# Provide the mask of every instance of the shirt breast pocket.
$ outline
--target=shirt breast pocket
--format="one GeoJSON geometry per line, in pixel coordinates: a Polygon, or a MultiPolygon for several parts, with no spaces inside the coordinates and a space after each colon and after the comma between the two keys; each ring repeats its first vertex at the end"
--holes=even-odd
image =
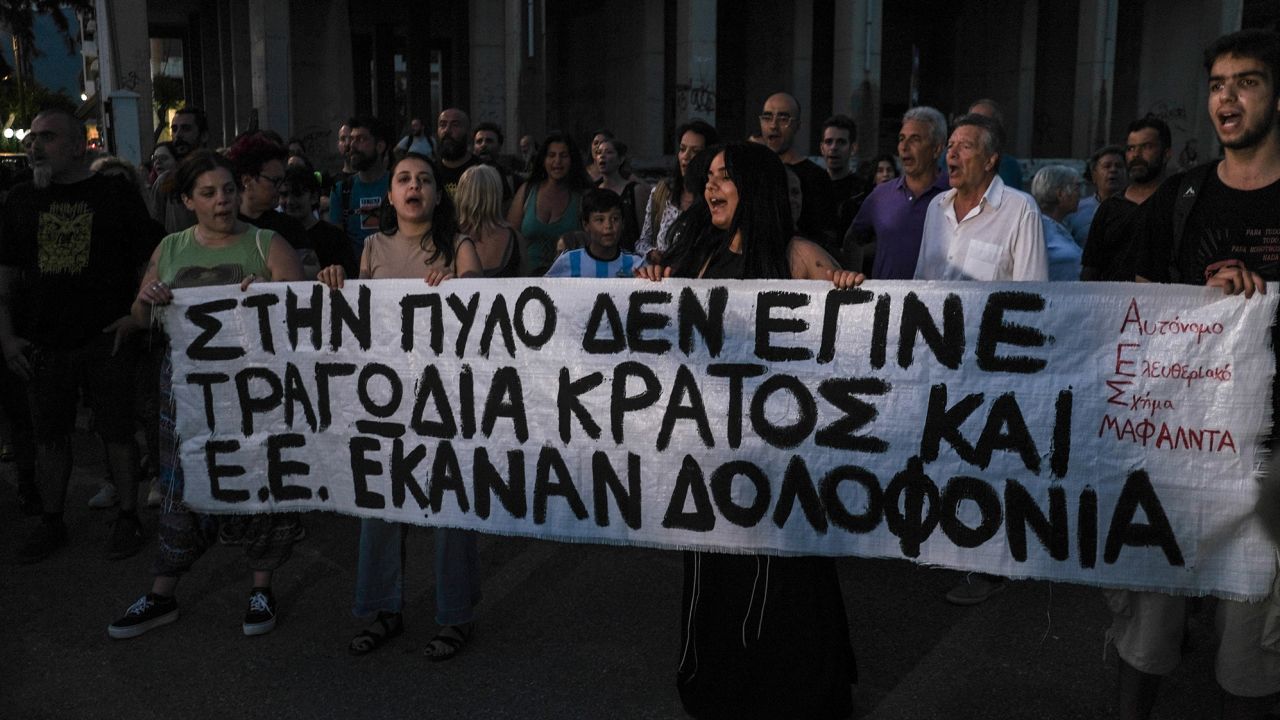
{"type": "Polygon", "coordinates": [[[969,244],[963,263],[962,270],[967,279],[985,281],[993,280],[1001,276],[1001,270],[1006,261],[1004,247],[1000,244],[977,239],[972,239],[969,244]]]}

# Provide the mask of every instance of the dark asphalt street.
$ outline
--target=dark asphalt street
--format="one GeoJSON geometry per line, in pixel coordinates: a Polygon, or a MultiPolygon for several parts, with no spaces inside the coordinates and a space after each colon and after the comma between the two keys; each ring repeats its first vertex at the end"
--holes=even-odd
{"type": "MultiPolygon", "coordinates": [[[[251,582],[238,547],[214,547],[179,586],[180,620],[134,640],[111,641],[105,627],[148,587],[154,542],[126,561],[104,559],[112,512],[85,507],[104,472],[90,440],[77,438],[80,456],[68,501],[69,546],[39,565],[18,565],[14,555],[35,520],[18,516],[12,484],[0,481],[0,608],[7,627],[0,637],[0,718],[378,718],[579,718],[660,719],[684,717],[674,685],[679,639],[680,556],[673,552],[486,536],[481,541],[484,593],[477,633],[461,655],[447,663],[429,663],[421,651],[435,630],[429,529],[410,533],[406,634],[368,657],[350,657],[346,643],[363,625],[350,615],[359,522],[351,517],[314,513],[306,516],[307,536],[275,579],[280,625],[268,636],[245,637],[239,628],[251,582]]],[[[981,606],[957,609],[942,599],[958,574],[899,561],[844,559],[840,571],[860,674],[855,717],[882,720],[926,718],[1104,718],[1113,716],[1115,657],[1103,657],[1107,611],[1096,589],[1042,582],[1016,582],[981,606]]],[[[1208,606],[1194,618],[1188,656],[1167,683],[1155,716],[1168,719],[1214,717],[1217,700],[1212,675],[1212,615],[1208,606]]],[[[154,524],[155,511],[144,511],[144,523],[154,524]]],[[[11,482],[12,466],[0,470],[11,482]]]]}

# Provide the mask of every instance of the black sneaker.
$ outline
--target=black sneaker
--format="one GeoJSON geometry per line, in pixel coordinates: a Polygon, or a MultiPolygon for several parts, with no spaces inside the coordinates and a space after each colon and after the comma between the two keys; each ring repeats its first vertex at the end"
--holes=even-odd
{"type": "Polygon", "coordinates": [[[154,628],[174,622],[178,619],[178,606],[175,597],[166,597],[148,593],[140,598],[128,608],[124,616],[108,626],[108,635],[114,639],[126,639],[139,636],[154,628]]]}
{"type": "Polygon", "coordinates": [[[112,560],[119,560],[133,555],[139,551],[146,541],[141,525],[136,515],[132,513],[126,514],[121,513],[113,523],[113,528],[108,550],[108,558],[112,560]]]}
{"type": "Polygon", "coordinates": [[[38,524],[26,541],[19,550],[17,558],[20,563],[27,564],[38,562],[46,558],[65,545],[67,541],[67,533],[65,527],[60,520],[55,522],[42,521],[38,524]]]}
{"type": "Polygon", "coordinates": [[[254,636],[268,633],[273,630],[276,624],[276,615],[273,598],[269,588],[254,588],[249,597],[249,606],[244,618],[243,631],[246,636],[254,636]]]}

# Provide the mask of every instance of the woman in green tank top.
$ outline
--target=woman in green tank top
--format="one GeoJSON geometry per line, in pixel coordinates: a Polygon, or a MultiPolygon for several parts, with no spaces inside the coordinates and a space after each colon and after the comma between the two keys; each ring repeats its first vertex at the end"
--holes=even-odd
{"type": "MultiPolygon", "coordinates": [[[[275,627],[276,608],[270,587],[273,572],[288,559],[293,541],[301,535],[301,524],[294,513],[249,515],[224,518],[194,512],[183,501],[184,479],[177,453],[176,412],[171,394],[172,367],[165,352],[160,366],[159,478],[166,491],[157,530],[159,549],[151,570],[154,576],[151,591],[139,598],[108,629],[110,638],[131,638],[178,619],[178,604],[174,595],[179,578],[221,535],[243,542],[254,579],[242,628],[245,635],[262,635],[275,627]]],[[[177,171],[175,185],[186,208],[196,214],[197,225],[166,237],[153,253],[132,308],[132,316],[143,328],[151,324],[155,306],[172,302],[172,288],[238,284],[243,291],[255,280],[301,281],[303,269],[295,252],[281,237],[237,220],[238,190],[231,165],[224,157],[202,150],[187,158],[177,171]]]]}
{"type": "Polygon", "coordinates": [[[539,148],[530,178],[518,191],[507,216],[508,224],[518,228],[526,244],[522,257],[522,274],[529,276],[542,276],[555,259],[556,242],[559,236],[582,227],[579,212],[581,197],[592,186],[582,158],[571,138],[566,134],[556,132],[549,135],[539,148]]]}

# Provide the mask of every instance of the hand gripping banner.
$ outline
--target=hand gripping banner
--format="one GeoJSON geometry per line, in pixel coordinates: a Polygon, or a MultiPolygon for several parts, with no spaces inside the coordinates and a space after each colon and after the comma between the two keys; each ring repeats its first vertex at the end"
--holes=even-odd
{"type": "Polygon", "coordinates": [[[183,290],[166,313],[186,500],[193,509],[216,513],[328,510],[395,521],[561,540],[739,552],[904,558],[952,568],[1118,587],[1255,599],[1266,595],[1275,572],[1275,549],[1252,514],[1271,416],[1274,358],[1270,340],[1278,290],[1246,300],[1203,288],[1124,284],[1003,284],[872,282],[844,292],[816,282],[453,280],[434,288],[408,281],[350,282],[339,292],[308,282],[183,290]]]}

